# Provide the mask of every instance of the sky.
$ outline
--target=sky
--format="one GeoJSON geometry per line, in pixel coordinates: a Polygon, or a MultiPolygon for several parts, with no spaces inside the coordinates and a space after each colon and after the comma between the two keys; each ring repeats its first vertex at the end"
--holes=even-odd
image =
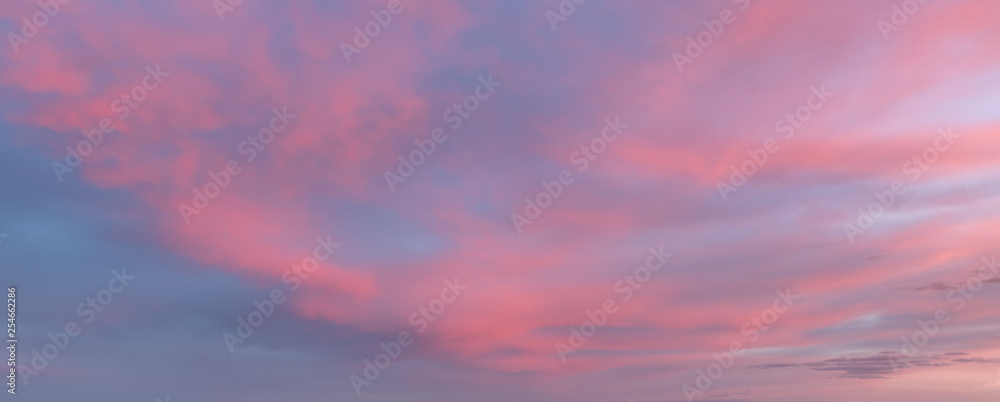
{"type": "Polygon", "coordinates": [[[303,401],[996,401],[1000,391],[1000,266],[997,259],[1000,129],[1000,3],[989,1],[856,0],[835,2],[757,1],[435,1],[44,0],[0,3],[0,31],[7,40],[0,52],[0,278],[7,289],[15,372],[3,400],[104,402],[303,401]]]}

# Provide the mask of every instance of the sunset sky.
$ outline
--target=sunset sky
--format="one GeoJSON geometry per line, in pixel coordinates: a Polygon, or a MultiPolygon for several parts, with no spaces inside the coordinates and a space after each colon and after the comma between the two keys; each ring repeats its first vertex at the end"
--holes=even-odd
{"type": "Polygon", "coordinates": [[[1000,168],[1000,1],[830,1],[478,1],[34,0],[0,2],[0,153],[0,287],[16,287],[17,387],[9,401],[149,402],[270,401],[995,401],[1000,400],[1000,168]]]}

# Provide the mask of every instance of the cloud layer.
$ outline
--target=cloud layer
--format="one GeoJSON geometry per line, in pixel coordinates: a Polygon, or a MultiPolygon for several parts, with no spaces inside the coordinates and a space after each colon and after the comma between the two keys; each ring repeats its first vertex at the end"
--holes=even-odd
{"type": "MultiPolygon", "coordinates": [[[[736,341],[747,348],[703,396],[748,399],[993,400],[1000,387],[996,242],[1000,113],[995,110],[1000,70],[998,4],[982,0],[922,4],[901,23],[892,1],[802,2],[584,2],[567,13],[569,2],[398,2],[343,2],[241,3],[219,14],[212,1],[69,2],[29,39],[5,49],[0,67],[0,154],[0,207],[0,263],[23,292],[21,365],[76,313],[76,305],[104,287],[108,270],[126,265],[139,279],[22,391],[28,400],[60,400],[70,395],[97,400],[150,400],[169,393],[174,401],[275,400],[315,401],[358,397],[350,379],[404,330],[414,341],[362,394],[368,400],[684,400],[683,388],[736,341]],[[222,338],[276,288],[288,299],[232,354],[222,338]],[[900,371],[885,365],[940,310],[949,317],[900,371]],[[442,296],[443,281],[455,278],[468,287],[418,334],[413,316],[442,296]],[[576,352],[561,361],[558,350],[609,299],[617,307],[576,352]],[[303,271],[319,237],[341,244],[330,257],[303,271]],[[775,290],[791,289],[802,298],[769,321],[775,290]],[[653,246],[673,253],[658,270],[641,272],[653,246]],[[373,23],[379,28],[363,48],[354,40],[373,23]],[[95,387],[103,377],[122,380],[115,390],[95,387]],[[97,145],[86,137],[103,126],[108,128],[97,145]],[[84,154],[73,168],[66,146],[84,154]],[[359,47],[347,59],[344,44],[359,47]],[[532,219],[520,226],[512,213],[532,219]]],[[[0,31],[23,34],[24,18],[43,10],[35,2],[0,4],[0,31]]]]}

